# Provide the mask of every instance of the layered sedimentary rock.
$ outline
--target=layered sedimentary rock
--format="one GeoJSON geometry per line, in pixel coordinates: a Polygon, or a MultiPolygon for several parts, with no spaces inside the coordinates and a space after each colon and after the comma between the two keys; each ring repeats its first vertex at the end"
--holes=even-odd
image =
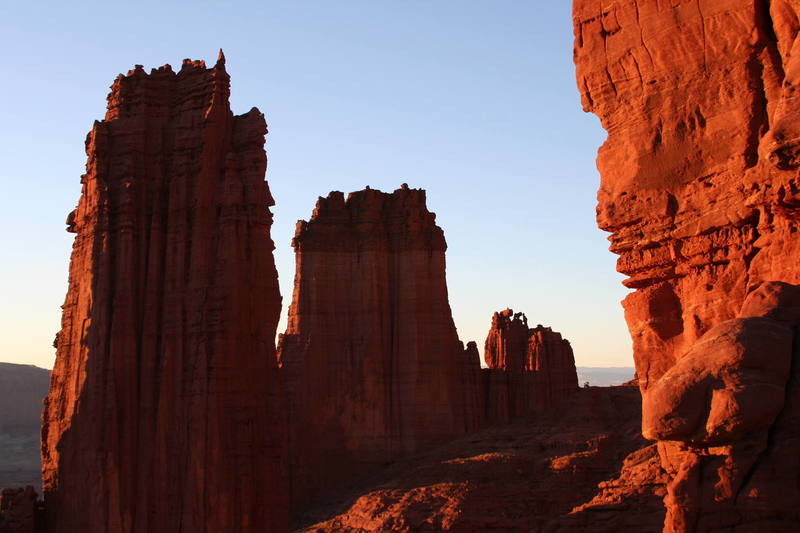
{"type": "Polygon", "coordinates": [[[510,308],[493,314],[492,325],[485,342],[484,358],[488,368],[484,371],[485,405],[489,422],[504,422],[552,407],[570,396],[578,387],[574,357],[570,343],[551,328],[539,325],[535,328],[529,328],[526,316],[522,313],[515,313],[510,308]]]}
{"type": "Polygon", "coordinates": [[[292,492],[296,502],[357,474],[369,465],[382,464],[420,448],[444,441],[475,428],[478,424],[477,393],[468,386],[475,379],[476,351],[474,345],[465,351],[458,338],[449,307],[445,275],[445,238],[426,206],[425,191],[404,186],[390,194],[368,189],[352,193],[346,199],[341,192],[333,192],[326,198],[320,198],[309,222],[299,221],[293,243],[296,254],[296,276],[287,329],[279,343],[279,360],[285,377],[289,401],[292,492]]]}
{"type": "Polygon", "coordinates": [[[284,457],[285,426],[273,344],[281,304],[270,236],[272,198],[265,180],[264,116],[256,109],[237,117],[229,109],[229,79],[222,54],[213,69],[201,62],[185,60],[179,73],[166,66],[147,73],[139,66],[114,81],[104,121],[95,122],[86,142],[88,159],[78,208],[68,217],[68,230],[75,233],[68,289],[42,432],[43,481],[49,532],[160,532],[285,531],[288,527],[284,457]]]}
{"type": "Polygon", "coordinates": [[[599,116],[609,136],[599,153],[598,225],[611,233],[611,250],[619,255],[618,270],[630,277],[623,283],[635,290],[623,302],[633,341],[637,373],[644,400],[644,434],[659,441],[660,460],[671,475],[665,531],[706,531],[736,526],[748,531],[787,531],[800,529],[800,469],[796,451],[800,441],[800,395],[794,319],[785,311],[796,304],[796,288],[771,282],[800,283],[798,228],[800,224],[800,124],[796,88],[800,82],[800,54],[797,49],[800,7],[789,1],[754,2],[741,0],[599,2],[574,0],[576,74],[585,109],[599,116]]]}

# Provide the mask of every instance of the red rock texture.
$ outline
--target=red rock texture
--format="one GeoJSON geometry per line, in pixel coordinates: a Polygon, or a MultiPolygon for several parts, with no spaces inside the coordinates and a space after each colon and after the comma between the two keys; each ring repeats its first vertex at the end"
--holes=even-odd
{"type": "Polygon", "coordinates": [[[86,141],[88,160],[78,207],[68,218],[69,231],[76,233],[71,260],[69,283],[42,432],[43,480],[49,532],[274,532],[288,530],[285,469],[285,425],[275,357],[274,338],[281,304],[270,236],[272,198],[265,180],[264,116],[256,109],[237,117],[229,109],[229,79],[222,54],[214,67],[207,69],[202,61],[185,61],[177,74],[168,65],[147,73],[139,66],[113,82],[105,120],[96,122],[86,141]]]}
{"type": "Polygon", "coordinates": [[[486,415],[489,422],[505,422],[539,411],[554,407],[574,393],[578,386],[577,375],[572,348],[569,342],[550,328],[539,325],[535,328],[529,328],[526,316],[522,313],[515,313],[510,308],[493,314],[492,325],[485,342],[484,358],[488,368],[484,373],[485,401],[486,415]]]}
{"type": "Polygon", "coordinates": [[[633,340],[637,374],[644,397],[644,434],[659,441],[660,457],[671,477],[664,531],[709,531],[737,527],[736,531],[791,531],[800,529],[800,469],[796,460],[800,419],[797,358],[793,350],[795,319],[776,319],[764,313],[786,315],[795,297],[792,287],[762,282],[800,283],[800,240],[795,237],[800,223],[800,183],[798,179],[800,136],[796,90],[800,76],[796,38],[800,29],[800,6],[788,1],[755,2],[740,0],[598,2],[574,0],[573,7],[577,77],[585,110],[596,113],[609,135],[598,156],[600,179],[598,225],[610,233],[611,250],[619,255],[618,270],[630,277],[623,283],[634,290],[623,303],[633,340]],[[754,310],[752,300],[766,301],[773,298],[773,308],[754,310]]]}
{"type": "Polygon", "coordinates": [[[32,486],[24,488],[11,489],[11,488],[0,489],[0,533],[37,533],[42,530],[43,522],[41,515],[40,502],[37,501],[37,495],[32,486]]]}
{"type": "Polygon", "coordinates": [[[291,431],[290,453],[292,491],[296,505],[319,492],[370,468],[475,429],[479,422],[477,390],[468,388],[476,379],[476,349],[472,346],[465,351],[458,338],[449,307],[445,275],[445,238],[426,206],[425,191],[404,186],[390,194],[368,189],[345,195],[334,191],[326,198],[320,198],[309,222],[299,221],[293,244],[296,254],[296,276],[287,329],[279,343],[279,360],[286,380],[291,431]]]}
{"type": "Polygon", "coordinates": [[[488,428],[439,447],[425,450],[403,459],[353,486],[345,488],[328,501],[308,510],[300,521],[299,531],[310,533],[351,532],[419,532],[423,531],[486,532],[491,531],[569,533],[587,532],[614,533],[624,532],[653,533],[660,530],[664,515],[661,499],[665,492],[665,474],[660,468],[655,445],[647,446],[639,431],[640,404],[638,391],[632,387],[591,388],[577,390],[555,411],[549,411],[529,420],[488,428]],[[626,467],[623,478],[617,473],[623,463],[626,467]]]}

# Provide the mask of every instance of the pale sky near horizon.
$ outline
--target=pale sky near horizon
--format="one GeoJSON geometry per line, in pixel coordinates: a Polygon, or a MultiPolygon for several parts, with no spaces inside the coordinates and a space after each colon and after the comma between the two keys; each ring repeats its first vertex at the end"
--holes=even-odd
{"type": "Polygon", "coordinates": [[[579,366],[632,366],[630,341],[619,302],[626,294],[604,233],[596,228],[594,217],[599,176],[595,166],[596,151],[606,137],[596,117],[582,112],[574,77],[570,2],[564,0],[522,1],[300,1],[290,2],[9,2],[0,9],[0,42],[4,51],[4,82],[0,90],[0,180],[3,192],[0,276],[0,361],[53,367],[53,338],[60,325],[60,307],[66,294],[68,261],[73,235],[65,231],[64,219],[77,203],[85,160],[84,139],[94,120],[103,117],[108,88],[116,75],[142,63],[148,69],[169,63],[178,68],[183,58],[204,59],[212,65],[220,47],[225,51],[235,114],[259,107],[269,123],[267,180],[277,203],[272,233],[284,304],[279,332],[284,328],[295,268],[290,243],[296,220],[309,218],[317,198],[332,190],[353,191],[369,186],[390,192],[404,182],[427,191],[428,203],[448,239],[447,273],[451,307],[461,340],[483,343],[494,311],[509,307],[526,313],[531,324],[549,325],[571,340],[579,366]]]}

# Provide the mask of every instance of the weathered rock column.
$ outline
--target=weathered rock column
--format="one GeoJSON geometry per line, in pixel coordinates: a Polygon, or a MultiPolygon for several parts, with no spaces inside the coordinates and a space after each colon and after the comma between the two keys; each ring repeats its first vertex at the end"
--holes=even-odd
{"type": "Polygon", "coordinates": [[[296,253],[296,276],[287,330],[280,340],[279,356],[290,400],[292,491],[298,502],[365,469],[475,429],[479,418],[474,405],[479,399],[469,385],[474,379],[474,351],[463,351],[452,319],[445,278],[445,242],[443,232],[435,223],[435,215],[426,208],[425,191],[403,187],[390,194],[368,189],[352,193],[346,199],[341,192],[333,192],[326,198],[320,198],[309,222],[299,221],[293,243],[296,253]]]}
{"type": "Polygon", "coordinates": [[[796,452],[800,427],[797,353],[792,351],[791,321],[778,325],[756,320],[742,308],[745,300],[771,288],[762,282],[799,283],[800,230],[800,124],[796,88],[800,82],[797,43],[800,22],[797,3],[785,1],[707,0],[696,2],[625,1],[609,3],[575,0],[573,6],[577,79],[585,110],[597,114],[609,136],[597,155],[601,179],[597,223],[610,234],[611,250],[619,255],[617,269],[629,277],[623,283],[634,290],[623,303],[633,342],[635,363],[644,401],[644,434],[659,441],[660,460],[671,476],[665,531],[705,531],[735,528],[745,531],[791,531],[800,529],[800,472],[796,452]]]}
{"type": "Polygon", "coordinates": [[[484,358],[488,368],[484,370],[485,404],[488,422],[501,423],[552,407],[569,397],[578,387],[574,357],[570,343],[551,328],[539,325],[529,329],[526,314],[508,309],[493,314],[491,327],[485,342],[484,358]]]}
{"type": "Polygon", "coordinates": [[[168,65],[147,73],[140,66],[114,81],[105,120],[96,122],[86,141],[88,160],[78,207],[68,218],[69,231],[76,233],[54,371],[43,417],[42,444],[44,492],[49,532],[280,532],[288,529],[285,465],[285,424],[273,342],[281,306],[270,235],[272,199],[266,181],[265,120],[257,109],[235,117],[229,107],[229,78],[222,53],[214,68],[207,69],[202,61],[185,61],[177,74],[168,65]]]}

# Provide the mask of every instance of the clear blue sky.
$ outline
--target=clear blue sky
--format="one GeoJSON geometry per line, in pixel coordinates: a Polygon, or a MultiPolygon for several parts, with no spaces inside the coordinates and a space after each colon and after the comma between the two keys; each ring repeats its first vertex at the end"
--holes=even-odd
{"type": "Polygon", "coordinates": [[[142,63],[147,69],[169,63],[178,67],[183,58],[215,60],[218,48],[225,49],[236,114],[258,106],[269,121],[267,177],[276,200],[273,234],[284,302],[282,329],[291,293],[294,263],[290,242],[296,220],[309,217],[317,197],[332,190],[353,191],[369,186],[391,192],[403,182],[428,190],[428,202],[446,236],[450,301],[461,340],[483,343],[493,311],[509,307],[526,312],[530,322],[553,326],[572,341],[579,366],[630,366],[630,343],[619,302],[625,294],[604,234],[594,226],[595,198],[599,177],[593,159],[605,136],[596,118],[582,112],[574,79],[570,1],[344,1],[274,2],[7,2],[0,17],[0,43],[4,52],[3,82],[0,86],[0,179],[3,191],[0,278],[0,360],[51,367],[54,359],[53,342],[67,285],[68,258],[73,236],[65,232],[64,219],[77,202],[85,159],[84,139],[94,120],[103,117],[108,88],[116,75],[142,63]]]}

